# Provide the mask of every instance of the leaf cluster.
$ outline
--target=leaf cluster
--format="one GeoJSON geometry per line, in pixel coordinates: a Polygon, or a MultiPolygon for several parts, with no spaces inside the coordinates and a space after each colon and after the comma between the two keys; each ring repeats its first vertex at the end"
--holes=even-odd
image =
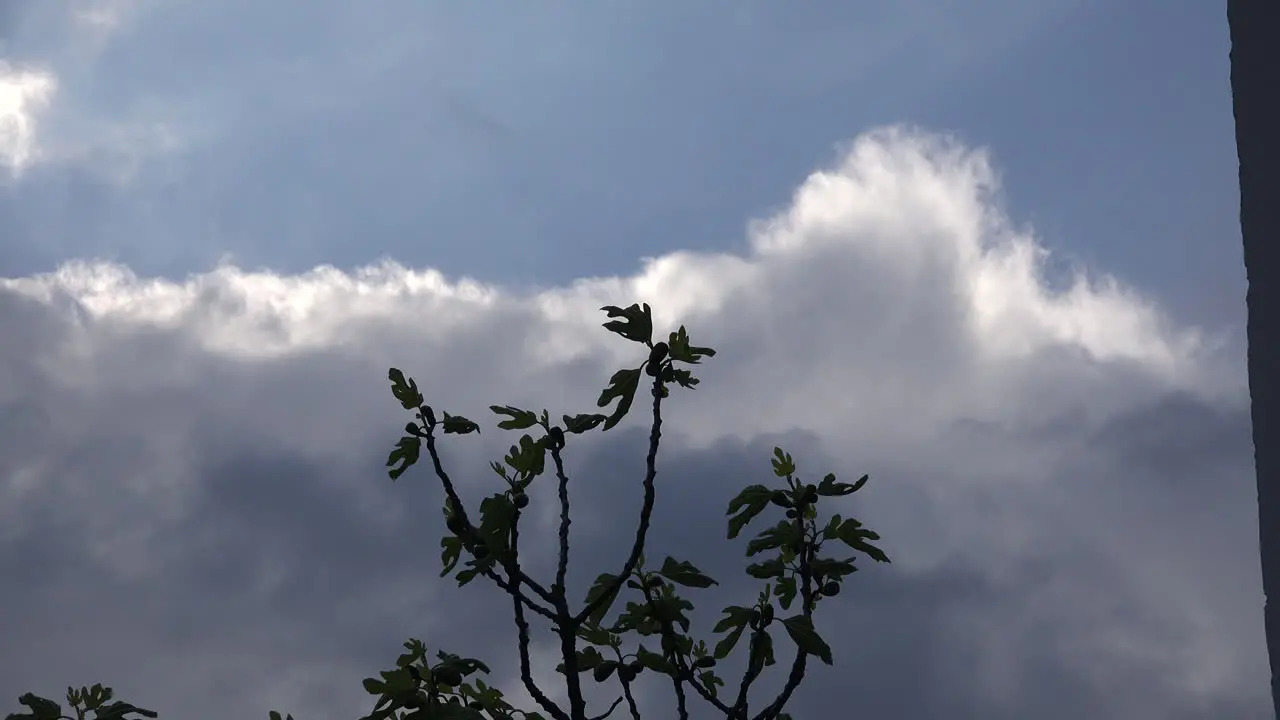
{"type": "MultiPolygon", "coordinates": [[[[480,677],[490,672],[482,661],[439,651],[432,662],[423,641],[411,638],[393,667],[363,681],[364,689],[376,698],[368,720],[601,720],[624,703],[634,720],[641,718],[631,687],[643,672],[665,677],[672,683],[678,719],[687,720],[690,692],[730,720],[790,720],[784,708],[805,675],[809,656],[832,665],[834,653],[813,622],[816,607],[838,595],[860,556],[882,563],[890,560],[874,543],[880,537],[856,519],[835,513],[820,521],[819,503],[859,492],[869,478],[845,484],[829,473],[818,483],[803,483],[791,455],[776,447],[771,462],[776,483],[747,485],[727,504],[727,538],[733,540],[766,511],[782,515],[746,542],[747,574],[763,583],[753,606],[726,606],[711,632],[715,640],[695,639],[687,590],[705,590],[719,583],[689,561],[667,556],[655,571],[646,568],[643,554],[656,497],[656,461],[661,435],[663,402],[673,386],[692,390],[700,382],[688,368],[715,354],[714,349],[692,345],[683,325],[655,344],[650,306],[636,304],[625,308],[606,306],[606,329],[647,349],[639,366],[615,371],[595,404],[606,413],[563,414],[555,425],[547,409],[537,412],[508,405],[490,405],[500,430],[523,432],[501,460],[489,464],[501,484],[469,513],[441,461],[437,445],[442,436],[480,433],[480,426],[468,418],[442,411],[438,417],[415,381],[394,367],[387,371],[393,396],[413,417],[387,457],[388,474],[393,482],[426,457],[442,490],[445,533],[441,538],[441,577],[452,575],[460,587],[484,576],[511,597],[522,681],[539,710],[518,710],[480,677]],[[649,447],[641,483],[644,493],[631,550],[617,573],[601,573],[589,587],[581,604],[571,604],[565,582],[569,553],[570,484],[563,460],[568,437],[616,427],[631,410],[644,375],[652,398],[649,447]],[[547,585],[527,575],[519,563],[520,519],[530,503],[528,487],[549,473],[556,484],[561,515],[556,578],[547,585]],[[529,612],[548,620],[559,642],[568,708],[555,702],[531,679],[529,612]],[[748,713],[752,687],[766,668],[777,664],[779,626],[795,650],[782,687],[752,715],[748,713]],[[617,682],[621,693],[605,712],[589,715],[581,686],[587,673],[595,683],[617,682]],[[719,663],[740,650],[746,657],[746,669],[733,690],[718,673],[719,663]],[[834,542],[857,554],[832,556],[823,551],[834,542]]],[[[99,719],[124,720],[126,712],[154,718],[156,714],[123,703],[105,704],[111,689],[96,686],[67,693],[79,720],[92,710],[99,719]]],[[[61,707],[29,694],[19,700],[32,711],[7,720],[58,720],[61,707]]]]}

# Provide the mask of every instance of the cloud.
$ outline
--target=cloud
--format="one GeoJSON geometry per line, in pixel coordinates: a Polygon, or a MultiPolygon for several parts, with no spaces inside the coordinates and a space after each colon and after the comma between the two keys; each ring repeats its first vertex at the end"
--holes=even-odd
{"type": "Polygon", "coordinates": [[[52,100],[57,88],[57,78],[47,70],[16,67],[0,58],[0,164],[5,164],[13,175],[19,174],[38,154],[38,114],[47,107],[52,100]]]}
{"type": "MultiPolygon", "coordinates": [[[[1213,332],[1184,327],[1119,279],[1081,270],[1064,279],[1044,276],[1045,248],[1002,207],[998,175],[987,153],[917,129],[892,126],[861,135],[799,185],[786,208],[752,225],[740,254],[678,252],[648,259],[634,276],[589,278],[527,294],[389,261],[349,274],[325,266],[297,276],[225,266],[178,281],[139,278],[121,265],[70,262],[55,273],[0,280],[0,312],[9,333],[0,352],[0,407],[4,410],[0,566],[16,582],[0,624],[0,697],[101,679],[143,706],[202,719],[286,709],[305,719],[366,710],[357,680],[386,665],[407,635],[491,661],[502,687],[516,689],[508,606],[495,588],[437,580],[440,493],[424,470],[389,483],[380,462],[404,422],[385,387],[388,365],[414,374],[433,405],[483,422],[483,435],[446,439],[444,459],[470,499],[496,489],[487,465],[512,439],[491,428],[485,406],[506,403],[560,413],[589,412],[609,373],[644,354],[600,329],[600,305],[650,302],[662,332],[686,323],[695,341],[720,351],[699,371],[702,385],[667,402],[651,559],[672,553],[709,571],[724,587],[696,594],[703,637],[721,606],[751,599],[740,546],[723,541],[724,504],[743,484],[768,480],[767,456],[776,443],[795,453],[803,477],[872,475],[866,490],[835,505],[879,531],[895,564],[863,568],[818,626],[837,650],[836,668],[815,667],[793,706],[796,716],[1015,718],[1257,718],[1268,703],[1247,412],[1240,358],[1226,357],[1213,332]]],[[[620,562],[633,526],[646,438],[641,405],[618,431],[574,439],[567,454],[575,505],[572,595],[620,562]]],[[[545,576],[554,546],[553,487],[541,483],[525,536],[532,570],[545,576]]],[[[670,688],[648,682],[642,700],[658,709],[670,688]]]]}

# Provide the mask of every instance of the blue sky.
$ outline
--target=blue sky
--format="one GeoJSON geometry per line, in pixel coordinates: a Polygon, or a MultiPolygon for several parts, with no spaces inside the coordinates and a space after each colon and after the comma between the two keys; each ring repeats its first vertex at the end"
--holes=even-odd
{"type": "MultiPolygon", "coordinates": [[[[1190,0],[1077,0],[784,4],[759,2],[534,4],[208,0],[0,0],[0,306],[8,337],[0,350],[0,408],[12,447],[5,449],[0,570],[27,581],[0,623],[0,636],[71,638],[87,632],[140,647],[137,660],[0,649],[0,696],[101,680],[169,716],[216,717],[275,708],[323,718],[325,706],[361,708],[359,684],[411,634],[482,645],[511,683],[508,637],[420,611],[456,590],[382,532],[419,533],[435,548],[437,488],[388,484],[378,467],[403,422],[382,382],[389,364],[428,374],[450,407],[513,403],[586,413],[610,372],[634,359],[596,327],[599,305],[650,302],[667,330],[684,323],[723,353],[670,423],[669,491],[689,505],[659,524],[689,548],[719,543],[688,528],[723,522],[721,504],[780,442],[844,475],[873,474],[862,519],[884,535],[896,563],[860,572],[826,632],[848,657],[799,694],[796,715],[832,713],[831,697],[853,691],[855,707],[887,717],[948,717],[1255,718],[1268,708],[1243,351],[1244,295],[1224,7],[1190,0]],[[77,600],[82,576],[147,604],[77,600]],[[1174,550],[1179,531],[1193,521],[1207,526],[1201,547],[1174,550]],[[287,648],[306,655],[294,674],[265,675],[287,648]],[[431,508],[426,531],[402,510],[406,492],[431,508]],[[178,671],[162,658],[181,650],[201,671],[178,671]],[[847,691],[841,673],[867,678],[847,691]]],[[[645,433],[637,426],[582,441],[584,475],[633,461],[645,433]]],[[[622,544],[607,520],[577,523],[602,571],[622,544]]],[[[584,512],[602,514],[634,488],[621,477],[585,489],[584,512]]],[[[507,445],[488,436],[453,460],[480,467],[476,488],[493,479],[484,464],[507,445]]],[[[716,577],[736,573],[733,556],[715,555],[716,577]]]]}
{"type": "Polygon", "coordinates": [[[295,272],[326,262],[346,269],[388,257],[496,282],[551,283],[634,270],[639,257],[678,249],[740,249],[744,221],[777,207],[813,167],[829,162],[837,145],[869,127],[901,121],[956,134],[995,153],[1011,210],[1062,254],[1075,254],[1158,293],[1197,322],[1232,318],[1236,299],[1218,300],[1239,277],[1226,29],[1219,6],[1201,2],[983,1],[954,7],[916,0],[878,11],[856,3],[783,8],[772,3],[626,4],[552,11],[438,3],[383,3],[375,10],[258,2],[99,5],[122,15],[113,37],[94,45],[67,18],[65,3],[17,3],[4,42],[9,62],[47,63],[59,70],[60,100],[50,112],[49,143],[90,144],[88,164],[119,164],[119,154],[157,146],[124,189],[86,167],[37,168],[3,197],[11,224],[1,256],[9,274],[45,271],[71,257],[115,258],[143,273],[177,277],[206,269],[227,252],[243,265],[295,272]]]}

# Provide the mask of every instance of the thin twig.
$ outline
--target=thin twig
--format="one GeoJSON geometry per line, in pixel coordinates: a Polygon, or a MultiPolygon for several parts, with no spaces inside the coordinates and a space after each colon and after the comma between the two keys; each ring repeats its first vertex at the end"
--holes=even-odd
{"type": "Polygon", "coordinates": [[[641,720],[637,705],[630,689],[630,682],[626,682],[622,682],[625,697],[628,703],[629,710],[633,720],[641,720]]]}
{"type": "Polygon", "coordinates": [[[624,698],[619,697],[611,704],[609,709],[604,713],[598,716],[595,716],[589,720],[605,720],[621,702],[624,698]]]}

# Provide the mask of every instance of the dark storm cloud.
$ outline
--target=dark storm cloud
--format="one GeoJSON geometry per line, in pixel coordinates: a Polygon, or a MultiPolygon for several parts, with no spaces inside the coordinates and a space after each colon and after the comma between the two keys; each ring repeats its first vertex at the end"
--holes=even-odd
{"type": "MultiPolygon", "coordinates": [[[[650,561],[669,555],[692,561],[724,584],[694,595],[703,637],[722,606],[751,600],[740,542],[724,541],[724,503],[746,483],[767,480],[772,446],[793,452],[805,477],[872,475],[864,492],[832,505],[881,532],[893,565],[865,565],[819,620],[839,659],[834,669],[815,665],[793,706],[797,717],[841,715],[853,709],[895,717],[1252,718],[1265,706],[1265,670],[1247,429],[1237,364],[1195,329],[1178,326],[1131,289],[1103,276],[1046,289],[1034,238],[1010,229],[987,158],[946,139],[895,127],[860,137],[834,165],[807,178],[784,211],[755,228],[744,256],[680,253],[655,258],[633,277],[592,279],[526,296],[390,264],[349,274],[324,267],[299,276],[226,267],[179,282],[136,277],[125,267],[81,262],[47,275],[5,279],[0,294],[0,417],[4,419],[0,562],[11,584],[0,620],[0,698],[100,681],[162,714],[215,718],[285,710],[299,717],[349,716],[367,709],[358,681],[388,664],[408,635],[492,662],[496,681],[520,703],[507,600],[480,581],[460,590],[439,579],[440,490],[422,468],[391,484],[381,463],[405,421],[386,387],[391,364],[417,377],[431,404],[482,422],[482,435],[447,439],[441,454],[470,501],[497,487],[487,464],[513,439],[492,429],[486,405],[509,403],[559,414],[589,411],[612,370],[640,362],[641,350],[600,330],[601,305],[651,301],[660,333],[687,323],[694,338],[722,351],[698,371],[703,384],[668,401],[650,561]]],[[[569,456],[575,523],[571,594],[580,599],[594,574],[617,568],[633,531],[645,448],[642,403],[616,432],[574,439],[569,456]]],[[[522,537],[533,570],[545,578],[555,544],[551,482],[542,481],[522,537]]],[[[544,638],[534,646],[536,677],[553,685],[555,658],[544,638]]],[[[667,686],[645,683],[644,703],[666,709],[667,686]]]]}

